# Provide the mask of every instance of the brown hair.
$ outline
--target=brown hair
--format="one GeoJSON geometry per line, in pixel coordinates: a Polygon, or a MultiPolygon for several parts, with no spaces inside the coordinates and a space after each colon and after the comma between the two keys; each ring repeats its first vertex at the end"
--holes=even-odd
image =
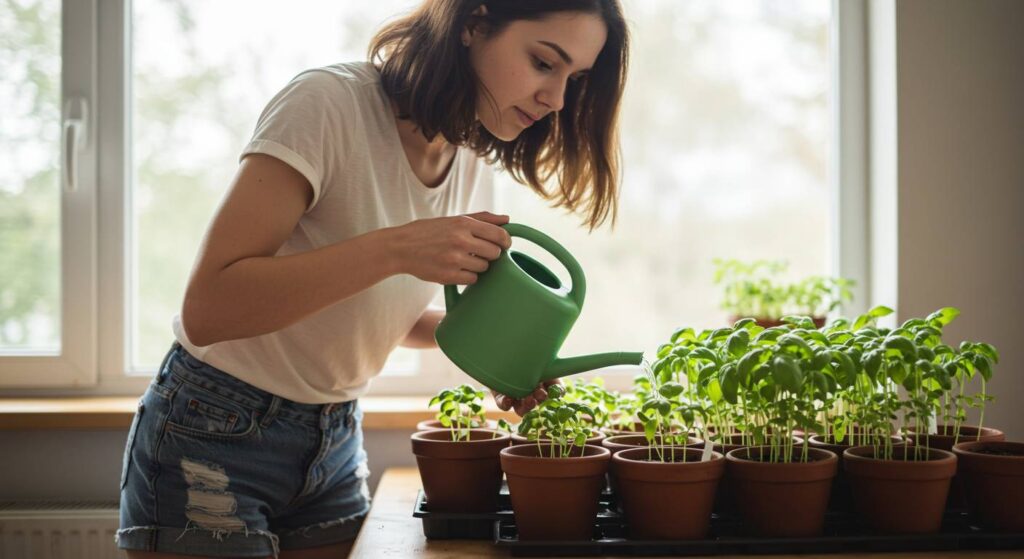
{"type": "Polygon", "coordinates": [[[368,58],[380,69],[384,91],[397,104],[400,117],[411,119],[429,140],[440,134],[450,143],[468,146],[492,163],[498,161],[518,181],[527,185],[554,206],[586,214],[585,224],[592,230],[610,216],[613,227],[616,219],[620,161],[617,121],[628,62],[628,33],[619,0],[425,0],[418,9],[384,26],[371,41],[368,58]],[[489,34],[498,33],[513,20],[542,20],[548,13],[571,11],[599,14],[607,28],[607,39],[591,70],[578,80],[570,80],[565,91],[564,107],[531,125],[513,141],[503,142],[492,135],[476,120],[476,99],[479,84],[460,36],[466,25],[479,26],[489,34]],[[550,191],[544,186],[556,177],[557,188],[550,191]],[[486,7],[486,15],[473,15],[481,4],[486,7]]]}

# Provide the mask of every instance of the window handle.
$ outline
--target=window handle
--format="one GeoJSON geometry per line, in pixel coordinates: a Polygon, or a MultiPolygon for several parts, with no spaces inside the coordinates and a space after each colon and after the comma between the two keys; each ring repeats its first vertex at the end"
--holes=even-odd
{"type": "Polygon", "coordinates": [[[61,172],[63,188],[67,192],[74,192],[78,186],[79,153],[86,146],[88,117],[88,105],[85,99],[81,97],[73,97],[66,100],[61,142],[62,156],[62,167],[61,172]]]}

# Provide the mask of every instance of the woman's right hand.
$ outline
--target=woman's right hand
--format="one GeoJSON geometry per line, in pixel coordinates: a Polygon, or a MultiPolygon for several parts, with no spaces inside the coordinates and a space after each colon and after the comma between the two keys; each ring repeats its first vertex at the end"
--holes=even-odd
{"type": "Polygon", "coordinates": [[[498,258],[503,250],[507,250],[511,245],[511,236],[500,226],[509,222],[509,216],[483,212],[473,214],[417,220],[393,229],[395,246],[400,271],[414,276],[422,280],[447,285],[470,285],[476,282],[478,274],[487,270],[490,262],[498,258]]]}

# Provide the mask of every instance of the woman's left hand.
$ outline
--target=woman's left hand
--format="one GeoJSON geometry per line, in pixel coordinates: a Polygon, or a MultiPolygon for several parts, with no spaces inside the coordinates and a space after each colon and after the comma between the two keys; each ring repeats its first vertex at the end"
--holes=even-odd
{"type": "Polygon", "coordinates": [[[556,384],[561,384],[561,380],[555,379],[541,382],[531,394],[525,397],[518,399],[490,390],[498,407],[502,410],[506,411],[512,409],[521,417],[547,398],[547,387],[556,384]]]}

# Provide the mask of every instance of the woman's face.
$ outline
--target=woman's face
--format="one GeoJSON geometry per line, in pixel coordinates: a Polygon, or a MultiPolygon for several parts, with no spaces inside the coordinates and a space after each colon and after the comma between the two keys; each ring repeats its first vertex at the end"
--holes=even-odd
{"type": "Polygon", "coordinates": [[[555,12],[538,21],[520,20],[512,22],[497,34],[489,36],[479,32],[464,31],[463,42],[468,42],[470,61],[482,86],[476,102],[478,119],[491,134],[502,141],[511,141],[534,122],[563,107],[566,87],[569,80],[577,79],[591,67],[604,45],[607,33],[605,24],[598,15],[580,12],[555,12]]]}

